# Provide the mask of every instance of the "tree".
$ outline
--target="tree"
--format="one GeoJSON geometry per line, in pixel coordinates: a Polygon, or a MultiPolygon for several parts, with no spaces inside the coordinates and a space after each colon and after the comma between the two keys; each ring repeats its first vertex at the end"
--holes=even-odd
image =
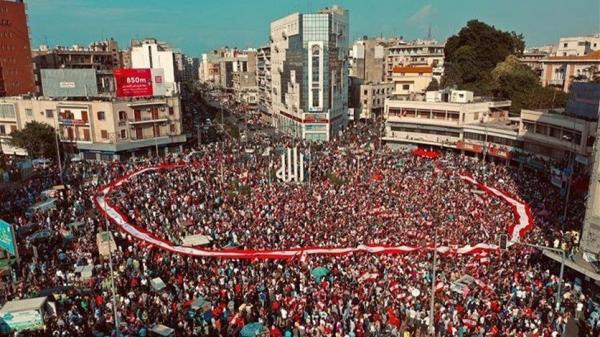
{"type": "Polygon", "coordinates": [[[47,124],[33,121],[27,123],[23,129],[11,132],[11,138],[10,143],[14,146],[25,149],[31,158],[43,157],[48,158],[53,158],[56,154],[56,136],[55,129],[47,124]]]}
{"type": "Polygon", "coordinates": [[[427,87],[425,91],[434,91],[439,90],[439,83],[437,79],[435,78],[434,77],[427,87]]]}
{"type": "Polygon", "coordinates": [[[497,98],[508,99],[512,101],[511,111],[518,114],[523,108],[528,109],[546,109],[551,108],[564,107],[566,103],[567,97],[565,93],[557,91],[551,88],[545,88],[541,86],[538,75],[530,68],[526,65],[520,62],[518,58],[513,55],[509,55],[505,61],[499,63],[491,73],[492,83],[492,93],[497,98]]]}
{"type": "Polygon", "coordinates": [[[442,80],[442,86],[456,86],[462,89],[474,91],[476,95],[488,95],[494,89],[490,73],[499,63],[505,60],[508,55],[522,53],[525,46],[522,35],[514,32],[504,32],[477,20],[472,20],[455,35],[451,36],[447,41],[445,47],[445,74],[442,80]]]}

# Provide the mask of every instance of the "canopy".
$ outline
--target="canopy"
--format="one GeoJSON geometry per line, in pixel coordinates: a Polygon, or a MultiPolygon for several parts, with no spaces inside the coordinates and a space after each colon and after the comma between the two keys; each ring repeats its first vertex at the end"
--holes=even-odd
{"type": "Polygon", "coordinates": [[[311,272],[311,276],[318,282],[324,277],[329,274],[329,269],[328,269],[324,267],[315,267],[311,272]]]}
{"type": "Polygon", "coordinates": [[[429,150],[418,148],[412,151],[413,155],[418,157],[432,159],[436,159],[440,157],[441,155],[442,154],[438,151],[434,150],[429,150]]]}
{"type": "Polygon", "coordinates": [[[255,337],[260,335],[263,331],[265,329],[263,324],[258,322],[253,322],[255,323],[250,323],[246,325],[241,329],[240,334],[243,337],[255,337]]]}
{"type": "Polygon", "coordinates": [[[33,298],[21,300],[16,300],[8,302],[0,309],[0,318],[12,329],[17,331],[33,329],[37,329],[43,327],[44,323],[42,312],[43,312],[43,307],[47,301],[47,297],[36,297],[38,298],[33,298]]]}

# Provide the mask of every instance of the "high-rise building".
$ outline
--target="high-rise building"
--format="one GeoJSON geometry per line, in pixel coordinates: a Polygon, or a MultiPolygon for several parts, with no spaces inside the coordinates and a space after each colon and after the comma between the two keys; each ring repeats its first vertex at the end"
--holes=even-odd
{"type": "Polygon", "coordinates": [[[318,140],[327,141],[348,125],[348,67],[349,21],[348,11],[338,6],[334,6],[311,14],[294,13],[271,23],[271,62],[273,123],[279,130],[307,140],[318,140]]]}
{"type": "Polygon", "coordinates": [[[29,32],[27,22],[26,9],[23,0],[0,0],[0,47],[0,68],[2,81],[0,81],[0,96],[9,96],[29,93],[35,91],[29,32]]]}

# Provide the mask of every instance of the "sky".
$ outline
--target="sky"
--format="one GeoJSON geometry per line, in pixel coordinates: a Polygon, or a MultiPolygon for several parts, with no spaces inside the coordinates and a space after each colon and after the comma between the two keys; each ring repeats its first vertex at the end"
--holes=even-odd
{"type": "Polygon", "coordinates": [[[37,47],[41,44],[58,45],[88,44],[93,41],[111,37],[117,40],[121,48],[126,48],[132,38],[154,37],[165,42],[191,56],[197,57],[202,53],[224,46],[244,48],[264,45],[268,40],[271,21],[295,12],[314,12],[322,8],[336,4],[348,8],[350,15],[350,35],[351,41],[364,36],[402,36],[408,40],[427,37],[429,24],[434,38],[441,41],[454,34],[471,19],[478,19],[503,30],[515,31],[524,35],[527,46],[540,46],[546,44],[556,44],[561,36],[587,35],[600,31],[600,0],[333,0],[327,1],[317,0],[129,0],[27,0],[32,47],[37,47]]]}

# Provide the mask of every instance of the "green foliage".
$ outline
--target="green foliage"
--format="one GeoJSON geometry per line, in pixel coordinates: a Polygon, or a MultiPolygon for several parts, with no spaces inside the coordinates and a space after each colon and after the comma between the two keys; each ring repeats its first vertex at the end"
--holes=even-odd
{"type": "Polygon", "coordinates": [[[426,89],[426,91],[435,91],[439,89],[439,83],[437,79],[435,78],[433,78],[431,82],[429,84],[426,89]]]}
{"type": "Polygon", "coordinates": [[[22,130],[12,131],[10,143],[14,146],[25,149],[31,158],[45,157],[46,158],[53,158],[56,154],[56,136],[55,129],[48,124],[32,121],[33,122],[28,122],[22,130]]]}
{"type": "Polygon", "coordinates": [[[509,55],[522,53],[525,46],[522,35],[514,32],[504,32],[477,20],[472,20],[456,35],[450,37],[445,46],[445,74],[442,80],[442,87],[455,86],[461,89],[472,90],[477,95],[490,95],[493,89],[493,85],[490,73],[498,63],[503,61],[509,55]]]}
{"type": "Polygon", "coordinates": [[[491,73],[493,84],[493,93],[496,98],[510,99],[512,102],[511,112],[517,113],[524,109],[542,109],[564,107],[568,96],[564,92],[549,88],[542,87],[536,73],[526,65],[520,62],[516,56],[509,55],[504,62],[499,63],[491,73]]]}

